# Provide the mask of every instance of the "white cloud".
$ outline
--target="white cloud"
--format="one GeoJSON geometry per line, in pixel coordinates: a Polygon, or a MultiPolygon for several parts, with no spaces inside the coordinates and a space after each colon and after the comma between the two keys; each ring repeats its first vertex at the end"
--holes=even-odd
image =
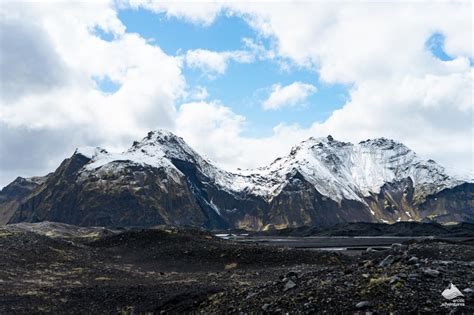
{"type": "Polygon", "coordinates": [[[193,100],[197,100],[199,101],[207,99],[209,96],[209,94],[206,88],[202,86],[197,86],[197,87],[193,89],[190,93],[188,97],[188,99],[193,100]]]}
{"type": "Polygon", "coordinates": [[[182,1],[167,1],[145,0],[131,0],[126,4],[133,8],[142,8],[158,13],[164,13],[169,17],[175,17],[184,19],[188,21],[201,24],[207,26],[213,22],[222,9],[222,4],[215,1],[192,1],[188,0],[182,1]]]}
{"type": "Polygon", "coordinates": [[[300,104],[306,100],[309,96],[317,91],[316,87],[310,84],[304,83],[298,81],[283,87],[279,84],[274,84],[271,89],[271,92],[269,96],[262,104],[263,109],[268,110],[273,110],[288,106],[294,106],[300,104]]]}
{"type": "Polygon", "coordinates": [[[255,41],[254,39],[245,37],[247,38],[245,38],[241,39],[246,48],[253,52],[255,56],[264,59],[271,59],[275,58],[275,54],[273,50],[270,50],[266,48],[262,42],[255,41]]]}
{"type": "Polygon", "coordinates": [[[219,52],[202,49],[188,50],[184,58],[188,67],[200,69],[209,76],[213,77],[218,74],[221,75],[225,73],[229,62],[234,61],[240,63],[249,63],[254,61],[254,56],[250,52],[244,51],[229,51],[219,52]]]}
{"type": "Polygon", "coordinates": [[[178,134],[182,136],[193,145],[196,150],[207,155],[216,161],[226,164],[224,161],[230,162],[238,160],[242,150],[239,146],[233,146],[231,141],[239,137],[245,118],[232,112],[229,108],[214,102],[194,102],[184,104],[180,107],[176,125],[176,130],[178,134]]]}
{"type": "Polygon", "coordinates": [[[0,96],[2,100],[8,102],[35,93],[45,93],[61,86],[65,84],[68,80],[66,67],[60,59],[55,51],[51,40],[41,26],[34,22],[21,24],[15,23],[15,19],[3,18],[0,19],[0,46],[2,50],[0,61],[0,76],[1,80],[0,89],[0,96]]]}
{"type": "Polygon", "coordinates": [[[472,56],[471,4],[467,1],[451,2],[376,2],[358,3],[330,1],[311,3],[296,3],[283,2],[273,6],[262,4],[245,3],[233,4],[234,9],[244,13],[254,27],[263,34],[276,39],[279,54],[290,58],[301,65],[315,65],[319,68],[322,79],[328,82],[354,82],[360,79],[375,79],[410,73],[421,73],[444,66],[431,58],[425,49],[424,42],[435,30],[446,35],[446,50],[456,56],[472,56]]]}
{"type": "Polygon", "coordinates": [[[205,49],[200,49],[188,50],[182,57],[188,67],[199,69],[205,73],[208,77],[212,79],[219,75],[223,75],[226,71],[230,62],[243,63],[252,63],[256,61],[267,60],[273,60],[278,62],[282,62],[277,57],[273,49],[268,48],[260,41],[256,41],[250,38],[242,38],[243,49],[230,51],[213,51],[205,49]]]}
{"type": "Polygon", "coordinates": [[[196,102],[183,104],[179,109],[175,132],[186,140],[194,149],[228,169],[247,168],[266,165],[278,156],[287,155],[290,149],[297,141],[301,141],[310,136],[309,130],[303,130],[297,126],[279,125],[274,128],[272,136],[259,138],[242,136],[246,123],[245,117],[235,113],[229,108],[219,103],[213,102],[196,102]]]}

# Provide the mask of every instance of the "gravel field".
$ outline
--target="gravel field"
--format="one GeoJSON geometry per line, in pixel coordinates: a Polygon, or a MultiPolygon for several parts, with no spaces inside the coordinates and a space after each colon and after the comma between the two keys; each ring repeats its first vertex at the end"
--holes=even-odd
{"type": "Polygon", "coordinates": [[[474,254],[473,241],[466,238],[459,240],[416,239],[394,244],[383,250],[365,249],[358,255],[346,255],[340,252],[297,249],[284,246],[264,246],[260,244],[221,239],[206,231],[165,228],[144,230],[114,230],[75,228],[65,225],[9,226],[0,228],[0,314],[39,313],[123,313],[163,312],[174,313],[192,312],[207,313],[322,313],[371,311],[381,313],[399,312],[448,313],[473,313],[474,254]],[[463,306],[442,305],[451,302],[440,294],[452,283],[462,292],[463,306]]]}

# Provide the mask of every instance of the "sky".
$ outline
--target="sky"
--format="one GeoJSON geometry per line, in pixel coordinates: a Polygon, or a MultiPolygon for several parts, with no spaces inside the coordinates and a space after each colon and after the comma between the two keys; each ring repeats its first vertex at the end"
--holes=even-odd
{"type": "Polygon", "coordinates": [[[430,158],[458,172],[474,172],[473,68],[473,9],[471,1],[205,1],[48,1],[26,2],[5,0],[0,3],[0,186],[6,185],[18,176],[44,175],[52,171],[79,146],[99,146],[111,151],[122,151],[154,129],[167,129],[182,137],[196,150],[226,169],[247,168],[262,166],[289,152],[292,146],[309,137],[320,137],[331,134],[336,140],[358,142],[369,138],[386,137],[402,142],[426,159],[430,158]]]}

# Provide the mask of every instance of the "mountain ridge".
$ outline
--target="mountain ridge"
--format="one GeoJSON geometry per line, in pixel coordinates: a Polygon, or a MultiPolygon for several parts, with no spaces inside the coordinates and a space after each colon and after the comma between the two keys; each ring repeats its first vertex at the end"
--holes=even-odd
{"type": "MultiPolygon", "coordinates": [[[[403,144],[386,138],[371,139],[354,144],[336,140],[332,137],[310,138],[294,146],[287,156],[281,157],[264,167],[230,172],[221,168],[192,149],[183,139],[168,131],[155,129],[140,141],[135,141],[129,149],[121,153],[110,153],[105,149],[88,147],[78,148],[70,158],[65,160],[55,172],[14,205],[18,205],[8,222],[32,222],[48,220],[83,225],[98,223],[105,225],[140,225],[147,226],[159,224],[200,226],[211,228],[246,228],[255,230],[363,221],[374,222],[420,221],[441,218],[442,222],[473,220],[473,181],[467,181],[448,175],[445,169],[432,160],[423,160],[403,144]],[[439,194],[443,199],[437,200],[439,194]]],[[[0,205],[0,213],[8,212],[0,205]]]]}

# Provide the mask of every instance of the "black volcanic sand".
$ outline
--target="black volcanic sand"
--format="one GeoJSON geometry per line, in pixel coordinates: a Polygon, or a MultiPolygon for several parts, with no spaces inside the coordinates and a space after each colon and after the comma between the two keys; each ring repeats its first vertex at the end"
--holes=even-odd
{"type": "Polygon", "coordinates": [[[440,292],[452,281],[460,290],[474,287],[474,249],[472,242],[458,243],[439,240],[410,241],[380,252],[365,252],[359,256],[351,257],[337,253],[281,248],[222,240],[204,231],[168,229],[88,232],[84,230],[64,233],[65,226],[61,226],[61,233],[39,231],[9,227],[0,228],[0,314],[38,313],[125,313],[162,312],[177,313],[190,312],[213,313],[295,313],[373,312],[386,313],[394,311],[431,313],[474,312],[472,290],[465,290],[465,308],[441,307],[445,301],[440,292]],[[391,257],[384,266],[378,266],[387,256],[391,257]]]}

